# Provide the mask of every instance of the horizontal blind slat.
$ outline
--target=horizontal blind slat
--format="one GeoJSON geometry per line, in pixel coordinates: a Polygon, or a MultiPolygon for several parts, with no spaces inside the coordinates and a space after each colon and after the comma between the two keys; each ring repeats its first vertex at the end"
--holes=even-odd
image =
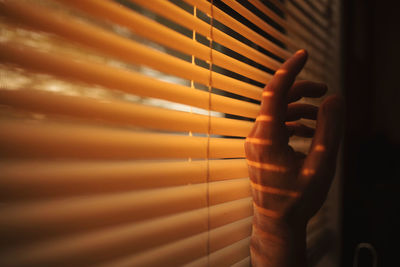
{"type": "Polygon", "coordinates": [[[212,266],[216,267],[243,266],[250,267],[250,261],[249,257],[250,253],[249,249],[250,243],[250,238],[246,238],[244,239],[224,248],[210,254],[209,257],[204,257],[183,266],[188,267],[195,267],[212,266]],[[241,259],[246,258],[243,260],[241,259]]]}
{"type": "MultiPolygon", "coordinates": [[[[293,51],[302,48],[297,45],[294,41],[290,39],[282,33],[274,29],[268,24],[264,21],[235,0],[221,0],[226,4],[232,8],[241,15],[253,23],[261,29],[270,34],[278,40],[284,43],[293,51]]],[[[322,74],[319,66],[324,63],[319,61],[315,62],[315,58],[314,54],[310,54],[308,63],[305,68],[310,70],[314,74],[321,76],[322,74]]],[[[288,56],[283,59],[287,59],[290,55],[288,52],[288,56]]]]}
{"type": "MultiPolygon", "coordinates": [[[[325,3],[323,3],[319,1],[312,1],[314,2],[307,1],[307,4],[321,16],[326,16],[327,12],[327,9],[330,8],[329,4],[325,3]]],[[[334,5],[334,2],[330,3],[330,4],[333,8],[334,5]]]]}
{"type": "MultiPolygon", "coordinates": [[[[256,43],[260,45],[265,49],[275,54],[280,57],[286,59],[291,55],[288,51],[272,42],[266,38],[260,35],[246,26],[230,16],[215,6],[212,7],[211,3],[201,0],[183,0],[186,2],[194,6],[210,16],[211,12],[211,6],[213,9],[213,18],[228,26],[232,29],[239,33],[243,36],[256,43]]],[[[277,31],[273,30],[274,34],[276,31],[283,39],[285,43],[287,36],[283,36],[283,34],[277,32],[277,31]]],[[[268,29],[273,28],[268,25],[268,29]]]]}
{"type": "Polygon", "coordinates": [[[315,27],[311,24],[309,22],[304,16],[294,9],[293,10],[293,5],[291,5],[289,0],[287,5],[285,5],[278,0],[271,0],[269,1],[289,17],[293,19],[290,23],[294,22],[298,23],[306,29],[314,34],[316,38],[318,38],[322,41],[324,41],[330,48],[331,44],[325,40],[329,39],[326,33],[320,31],[315,27]]]}
{"type": "MultiPolygon", "coordinates": [[[[210,37],[210,25],[172,4],[167,1],[153,0],[152,2],[140,0],[129,0],[140,5],[181,25],[186,28],[190,24],[190,28],[207,37],[210,37]]],[[[225,46],[234,51],[245,56],[261,65],[274,70],[278,69],[281,63],[272,58],[241,42],[219,30],[217,28],[213,28],[213,41],[225,46]]]]}
{"type": "MultiPolygon", "coordinates": [[[[79,1],[68,1],[58,0],[88,13],[101,19],[108,19],[113,22],[131,29],[134,33],[171,48],[196,57],[206,61],[210,61],[210,50],[209,46],[204,45],[173,30],[144,16],[115,3],[106,1],[100,2],[95,0],[79,1]]],[[[244,76],[265,84],[271,79],[271,75],[267,73],[213,49],[213,64],[238,73],[244,76]]],[[[32,11],[24,16],[30,16],[32,11]]]]}
{"type": "Polygon", "coordinates": [[[263,3],[259,0],[249,0],[250,3],[259,10],[274,21],[283,28],[287,30],[288,33],[299,37],[308,45],[316,49],[318,53],[323,56],[328,54],[325,50],[326,44],[318,39],[314,38],[314,37],[310,32],[303,28],[293,24],[289,23],[284,19],[278,15],[263,3]]]}
{"type": "MultiPolygon", "coordinates": [[[[51,17],[44,21],[43,19],[50,10],[36,11],[27,7],[21,7],[29,9],[22,15],[29,14],[37,14],[34,16],[35,24],[45,25],[46,29],[78,42],[95,48],[110,55],[114,56],[124,61],[136,64],[145,65],[163,72],[207,85],[209,82],[210,70],[190,63],[186,61],[156,50],[109,32],[105,31],[98,27],[81,22],[75,22],[73,18],[65,16],[59,16],[59,18],[53,18],[51,14],[47,15],[51,17]]],[[[261,88],[215,72],[213,72],[213,87],[233,93],[260,100],[261,88]]],[[[20,4],[16,4],[17,9],[20,4]]],[[[266,74],[266,78],[271,77],[266,74]]]]}
{"type": "Polygon", "coordinates": [[[25,89],[17,90],[0,90],[0,104],[10,106],[17,109],[48,114],[54,114],[70,116],[87,119],[95,122],[99,119],[101,123],[106,123],[117,126],[135,126],[158,130],[176,131],[215,134],[246,137],[253,125],[253,122],[195,114],[185,112],[172,110],[128,102],[108,100],[107,101],[81,97],[63,95],[51,92],[25,89]]]}
{"type": "MultiPolygon", "coordinates": [[[[213,14],[214,18],[242,35],[268,51],[269,50],[284,59],[290,57],[290,52],[276,45],[254,31],[219,9],[214,6],[213,9],[213,14]]],[[[262,30],[266,27],[278,33],[282,38],[278,39],[284,43],[288,44],[292,50],[297,50],[301,48],[296,42],[296,41],[274,29],[252,13],[240,5],[241,9],[234,8],[238,5],[236,2],[229,2],[227,6],[233,7],[235,11],[237,11],[246,17],[251,16],[249,20],[256,23],[262,30]]],[[[310,63],[319,66],[323,65],[323,60],[314,53],[310,54],[310,61],[305,68],[319,75],[320,75],[320,71],[313,66],[310,66],[310,63]]],[[[210,13],[211,4],[204,0],[183,0],[195,6],[199,9],[208,14],[210,13]]],[[[300,29],[296,29],[297,32],[300,29]]],[[[265,31],[269,32],[270,30],[265,31]]],[[[314,41],[310,43],[316,42],[314,41]]]]}
{"type": "Polygon", "coordinates": [[[0,157],[13,158],[42,157],[46,158],[53,157],[63,158],[67,157],[101,159],[126,159],[173,158],[235,158],[244,157],[244,139],[194,137],[188,136],[140,132],[125,130],[110,129],[98,127],[82,126],[71,124],[43,123],[23,123],[11,120],[0,121],[0,157]]]}
{"type": "MultiPolygon", "coordinates": [[[[325,32],[322,32],[305,18],[306,17],[294,7],[289,1],[286,6],[277,0],[271,0],[272,3],[286,15],[286,19],[287,23],[293,27],[296,32],[303,31],[305,30],[312,35],[311,40],[315,43],[323,42],[324,48],[321,55],[317,56],[313,51],[311,60],[315,60],[315,61],[325,72],[332,71],[332,69],[335,69],[333,63],[331,62],[335,59],[331,57],[333,48],[332,43],[332,36],[325,32]]],[[[323,78],[326,79],[326,77],[323,78]]]]}
{"type": "MultiPolygon", "coordinates": [[[[292,42],[285,34],[275,29],[270,25],[245,8],[244,6],[234,0],[222,0],[224,3],[234,10],[253,23],[261,29],[273,37],[286,45],[295,49],[297,49],[297,45],[292,42]]],[[[285,52],[288,54],[283,58],[285,59],[290,56],[290,52],[285,52]]]]}
{"type": "Polygon", "coordinates": [[[288,18],[295,22],[300,24],[302,27],[307,29],[314,34],[315,37],[324,42],[327,44],[327,48],[325,49],[330,50],[332,47],[332,43],[328,41],[330,40],[329,36],[327,32],[317,27],[315,27],[316,25],[307,17],[303,14],[302,14],[289,0],[284,7],[285,12],[290,16],[288,18]]]}
{"type": "Polygon", "coordinates": [[[87,162],[64,162],[34,161],[0,162],[0,168],[2,172],[2,179],[0,179],[1,199],[5,203],[15,199],[23,200],[33,198],[58,197],[68,195],[78,195],[119,192],[134,190],[139,190],[200,183],[205,182],[208,176],[209,181],[218,181],[248,177],[247,161],[243,159],[226,160],[174,161],[157,162],[149,161],[134,162],[136,161],[112,162],[95,161],[87,162]]]}
{"type": "Polygon", "coordinates": [[[313,22],[318,22],[313,24],[315,24],[323,30],[328,31],[326,30],[330,27],[329,26],[327,19],[321,15],[317,10],[317,12],[312,10],[308,1],[307,2],[303,0],[296,0],[295,3],[303,9],[303,10],[308,13],[306,15],[311,18],[313,18],[313,22]]]}
{"type": "MultiPolygon", "coordinates": [[[[25,236],[20,244],[14,245],[9,241],[7,250],[2,254],[19,254],[19,252],[32,251],[31,253],[37,255],[50,250],[59,256],[64,255],[78,257],[85,256],[94,257],[97,253],[114,252],[113,254],[136,254],[142,251],[169,243],[184,238],[208,231],[208,220],[210,223],[210,229],[218,228],[242,219],[247,218],[252,215],[252,202],[251,198],[246,198],[204,208],[147,221],[132,224],[132,223],[119,224],[111,227],[98,229],[87,232],[81,232],[73,233],[65,232],[63,236],[54,238],[42,232],[39,233],[35,231],[25,236]],[[37,242],[33,248],[29,243],[30,238],[38,238],[43,239],[45,236],[47,240],[37,242]]],[[[14,255],[18,258],[22,255],[14,255]]]]}
{"type": "Polygon", "coordinates": [[[249,0],[249,4],[250,3],[265,14],[266,15],[279,25],[285,29],[288,30],[292,27],[291,26],[287,21],[272,10],[260,0],[249,0]]]}
{"type": "Polygon", "coordinates": [[[212,182],[207,185],[206,183],[158,189],[108,194],[92,196],[78,196],[69,198],[53,199],[21,203],[7,204],[2,207],[2,215],[0,219],[0,228],[3,233],[11,232],[22,234],[34,231],[48,233],[60,233],[64,231],[72,231],[127,222],[131,223],[192,210],[248,197],[250,196],[250,186],[248,178],[212,182]],[[208,187],[209,193],[209,199],[207,202],[206,193],[208,187]]]}
{"type": "MultiPolygon", "coordinates": [[[[136,264],[139,266],[158,266],[162,265],[179,266],[192,261],[203,256],[207,255],[207,241],[208,237],[206,233],[179,241],[141,254],[142,255],[132,256],[111,262],[101,266],[131,266],[136,264]],[[182,250],[184,250],[185,254],[181,254],[182,250]]],[[[219,259],[218,254],[230,254],[234,251],[240,251],[239,255],[248,248],[249,238],[245,238],[251,233],[251,222],[252,218],[245,219],[220,228],[214,229],[209,232],[210,244],[210,252],[218,252],[216,254],[215,260],[219,259]],[[227,248],[227,252],[223,251],[223,248],[227,248]],[[230,246],[232,243],[233,247],[230,246]]]]}
{"type": "MultiPolygon", "coordinates": [[[[131,266],[156,266],[184,263],[197,257],[205,255],[207,252],[202,249],[207,238],[210,237],[211,251],[216,251],[248,236],[251,231],[251,224],[252,218],[250,217],[213,229],[208,232],[203,233],[158,247],[141,253],[135,254],[122,261],[129,261],[131,266]],[[185,250],[186,254],[181,254],[182,250],[185,250]],[[155,258],[154,254],[158,255],[155,258]]],[[[2,263],[6,266],[25,266],[40,265],[44,266],[62,264],[73,266],[77,264],[91,264],[103,262],[107,258],[119,253],[111,253],[114,251],[106,250],[107,254],[98,253],[92,246],[90,253],[83,253],[69,244],[62,246],[48,244],[42,247],[40,245],[26,251],[10,251],[0,259],[0,263],[2,263]]],[[[112,263],[116,266],[122,266],[122,262],[118,263],[112,263]]],[[[97,245],[100,247],[105,243],[101,243],[97,245]]]]}
{"type": "MultiPolygon", "coordinates": [[[[88,62],[81,62],[59,55],[41,52],[31,48],[14,43],[0,43],[0,59],[7,63],[16,64],[33,70],[93,84],[101,85],[110,88],[116,89],[125,92],[147,97],[153,97],[189,105],[205,109],[208,109],[210,104],[209,97],[209,93],[199,90],[191,90],[186,86],[161,81],[135,72],[96,63],[88,62]]],[[[218,95],[212,94],[211,101],[211,110],[247,117],[255,118],[259,111],[259,105],[218,95]]],[[[260,100],[262,91],[260,87],[260,100]]]]}

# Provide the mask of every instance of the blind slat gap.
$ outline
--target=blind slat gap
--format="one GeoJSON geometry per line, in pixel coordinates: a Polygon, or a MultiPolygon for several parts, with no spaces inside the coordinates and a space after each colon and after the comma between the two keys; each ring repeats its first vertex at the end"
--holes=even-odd
{"type": "MultiPolygon", "coordinates": [[[[134,33],[173,49],[190,55],[191,54],[207,62],[209,54],[208,47],[169,28],[146,17],[126,8],[110,2],[91,1],[85,1],[84,6],[82,1],[78,2],[68,2],[68,4],[99,18],[106,18],[113,22],[126,27],[133,31],[134,33]]],[[[214,64],[228,69],[265,84],[270,78],[269,74],[224,54],[214,50],[213,60],[214,64]]],[[[191,29],[193,32],[197,29],[191,29]]],[[[31,14],[24,14],[28,16],[31,14]]]]}
{"type": "Polygon", "coordinates": [[[288,32],[290,34],[292,34],[298,37],[303,41],[309,46],[315,49],[318,54],[318,61],[321,61],[325,56],[329,56],[326,50],[326,44],[315,38],[310,32],[303,28],[297,26],[293,24],[287,22],[286,20],[279,16],[273,11],[263,3],[259,0],[249,0],[250,3],[264,14],[269,17],[288,32]]]}
{"type": "MultiPolygon", "coordinates": [[[[67,17],[63,18],[53,18],[42,21],[47,16],[53,16],[47,11],[35,10],[31,8],[22,6],[23,4],[14,3],[7,5],[12,10],[17,9],[16,15],[22,15],[17,11],[21,11],[25,18],[31,17],[36,26],[38,23],[40,27],[70,38],[74,41],[76,41],[122,60],[130,63],[148,66],[157,70],[189,80],[193,79],[197,82],[208,85],[208,70],[197,65],[193,65],[189,62],[156,50],[142,44],[103,30],[98,27],[83,23],[67,17]],[[60,23],[55,24],[56,20],[60,23]],[[34,13],[36,16],[32,17],[34,13]]],[[[255,99],[260,100],[261,88],[218,73],[214,73],[214,87],[223,90],[255,99]]],[[[262,81],[267,82],[268,75],[262,81]]]]}
{"type": "MultiPolygon", "coordinates": [[[[154,0],[152,2],[137,0],[129,0],[139,4],[150,10],[171,20],[185,27],[187,25],[196,29],[197,32],[209,38],[209,25],[205,22],[199,19],[195,19],[183,10],[166,1],[154,0]]],[[[280,63],[274,59],[243,43],[219,30],[214,27],[213,35],[214,41],[242,55],[244,55],[250,59],[265,67],[275,69],[279,68],[280,63]]]]}
{"type": "MultiPolygon", "coordinates": [[[[287,59],[291,53],[301,48],[292,40],[289,37],[278,31],[250,11],[242,5],[234,0],[221,0],[225,3],[232,8],[237,12],[247,19],[253,23],[258,27],[264,31],[270,34],[278,40],[282,42],[288,46],[289,50],[285,53],[288,55],[282,58],[287,59]]],[[[308,63],[305,68],[310,70],[311,72],[320,77],[322,75],[319,66],[323,62],[315,63],[314,54],[310,54],[308,63]]]]}

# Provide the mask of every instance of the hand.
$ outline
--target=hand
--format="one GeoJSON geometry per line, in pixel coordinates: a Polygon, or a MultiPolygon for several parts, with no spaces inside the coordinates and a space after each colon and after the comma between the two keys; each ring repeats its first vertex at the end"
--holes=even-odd
{"type": "Polygon", "coordinates": [[[328,90],[324,84],[305,81],[294,82],[297,75],[303,67],[307,59],[307,51],[299,50],[278,69],[273,78],[264,89],[261,109],[253,128],[246,140],[245,149],[248,162],[254,206],[253,233],[251,243],[251,256],[253,266],[285,267],[290,266],[306,266],[306,253],[305,238],[307,222],[321,207],[327,195],[335,170],[337,152],[340,141],[342,121],[342,109],[341,98],[337,96],[331,96],[326,98],[319,108],[306,104],[287,104],[303,97],[321,97],[328,90]],[[288,145],[289,137],[295,135],[306,137],[312,137],[314,133],[313,129],[293,121],[301,118],[317,119],[317,126],[310,150],[307,156],[294,150],[288,145]]]}

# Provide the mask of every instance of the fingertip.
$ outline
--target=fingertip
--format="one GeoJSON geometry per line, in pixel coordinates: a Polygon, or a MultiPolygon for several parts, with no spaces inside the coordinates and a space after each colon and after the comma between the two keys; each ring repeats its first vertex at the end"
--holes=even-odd
{"type": "Polygon", "coordinates": [[[321,94],[324,95],[327,93],[328,89],[328,87],[326,83],[319,83],[319,87],[321,88],[321,94]]]}
{"type": "MultiPolygon", "coordinates": [[[[285,61],[279,70],[283,70],[284,71],[286,75],[282,75],[286,81],[290,81],[290,87],[295,78],[302,69],[306,63],[308,55],[307,51],[305,49],[301,49],[296,52],[289,58],[285,61]]],[[[282,78],[278,78],[276,79],[282,80],[282,78]]],[[[276,74],[279,74],[278,70],[276,74]]]]}
{"type": "Polygon", "coordinates": [[[308,53],[306,49],[301,49],[297,51],[296,51],[295,55],[298,56],[302,57],[306,60],[308,57],[308,53]]]}
{"type": "Polygon", "coordinates": [[[288,62],[287,67],[290,69],[292,69],[293,73],[295,76],[299,73],[306,63],[308,58],[308,54],[307,50],[303,49],[301,49],[294,53],[293,56],[286,62],[288,62]]]}
{"type": "Polygon", "coordinates": [[[303,48],[304,49],[300,49],[296,51],[296,54],[307,54],[307,50],[303,48]]]}
{"type": "Polygon", "coordinates": [[[314,82],[306,80],[299,80],[301,81],[296,81],[292,87],[291,88],[288,94],[288,101],[289,103],[294,102],[298,100],[303,97],[305,97],[318,98],[323,96],[327,93],[328,89],[327,84],[323,83],[314,82]]]}
{"type": "Polygon", "coordinates": [[[344,102],[343,98],[339,95],[331,95],[326,98],[321,105],[321,109],[325,116],[328,116],[333,115],[336,117],[340,117],[343,115],[344,111],[344,102]]]}

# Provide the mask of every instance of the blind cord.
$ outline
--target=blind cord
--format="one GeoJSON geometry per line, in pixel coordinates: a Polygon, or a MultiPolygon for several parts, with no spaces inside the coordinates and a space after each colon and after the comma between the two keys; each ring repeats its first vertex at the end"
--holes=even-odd
{"type": "Polygon", "coordinates": [[[207,227],[208,231],[207,242],[207,265],[210,266],[210,223],[211,225],[210,218],[210,195],[209,191],[210,169],[209,159],[210,153],[210,143],[211,121],[211,108],[212,86],[213,82],[212,77],[213,55],[212,51],[213,51],[212,44],[213,46],[213,22],[214,18],[213,13],[213,0],[211,0],[210,13],[210,35],[209,46],[210,50],[209,61],[209,78],[208,95],[209,93],[208,100],[208,119],[207,142],[207,186],[206,192],[207,200],[207,207],[208,212],[207,217],[207,227]]]}
{"type": "MultiPolygon", "coordinates": [[[[196,41],[196,32],[193,28],[192,35],[192,40],[195,41],[196,41]]],[[[197,15],[197,7],[195,6],[193,6],[193,16],[196,17],[197,15]]],[[[191,60],[192,65],[196,65],[195,61],[195,57],[192,53],[191,60]]],[[[190,82],[190,87],[193,89],[195,89],[194,82],[193,78],[190,82]]],[[[193,111],[192,106],[190,106],[190,112],[192,115],[193,111]]],[[[192,136],[192,131],[189,131],[189,136],[192,136]]],[[[189,158],[189,161],[191,161],[191,158],[189,158]]]]}

